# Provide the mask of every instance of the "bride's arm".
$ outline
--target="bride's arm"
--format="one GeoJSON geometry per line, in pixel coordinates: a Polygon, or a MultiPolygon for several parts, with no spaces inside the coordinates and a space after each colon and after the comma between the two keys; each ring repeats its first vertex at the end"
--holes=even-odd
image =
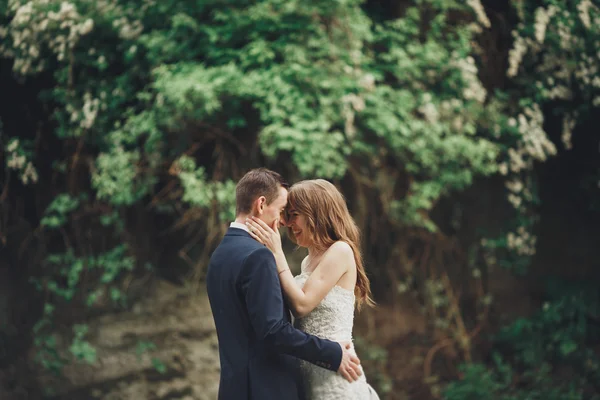
{"type": "Polygon", "coordinates": [[[355,259],[351,248],[346,242],[336,242],[329,248],[318,265],[307,280],[302,289],[296,284],[281,247],[279,231],[273,229],[260,220],[256,219],[248,222],[252,230],[251,235],[272,250],[274,254],[281,283],[284,293],[293,314],[298,318],[306,315],[317,306],[348,270],[348,267],[354,265],[355,259]]]}

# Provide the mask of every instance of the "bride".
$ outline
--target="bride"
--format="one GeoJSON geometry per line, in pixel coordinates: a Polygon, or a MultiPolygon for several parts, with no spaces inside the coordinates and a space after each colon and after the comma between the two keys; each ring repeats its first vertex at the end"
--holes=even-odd
{"type": "MultiPolygon", "coordinates": [[[[335,341],[351,341],[355,306],[359,310],[363,304],[374,305],[371,295],[369,281],[365,273],[359,248],[359,231],[349,212],[344,198],[334,185],[322,179],[300,181],[290,188],[284,224],[289,228],[291,238],[299,246],[308,248],[308,256],[302,261],[300,274],[293,277],[282,249],[278,220],[270,227],[262,221],[253,217],[246,222],[252,236],[271,250],[274,254],[283,291],[292,312],[296,318],[296,326],[307,333],[335,341]]],[[[351,383],[332,371],[301,361],[304,382],[308,400],[365,400],[380,399],[368,382],[363,373],[357,381],[351,383]]]]}

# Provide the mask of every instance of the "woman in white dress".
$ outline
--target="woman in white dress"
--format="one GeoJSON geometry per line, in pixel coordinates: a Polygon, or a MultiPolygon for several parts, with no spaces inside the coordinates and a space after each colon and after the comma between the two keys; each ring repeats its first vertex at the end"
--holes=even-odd
{"type": "MultiPolygon", "coordinates": [[[[298,182],[290,188],[284,223],[288,228],[292,240],[299,246],[308,248],[308,256],[302,261],[300,274],[293,277],[282,249],[278,220],[270,227],[259,219],[249,219],[247,223],[251,235],[270,249],[274,254],[284,295],[296,319],[297,328],[319,337],[340,342],[351,341],[355,307],[359,309],[363,304],[374,305],[371,295],[369,281],[365,272],[359,247],[359,231],[348,210],[344,197],[332,183],[321,179],[298,182]]],[[[364,373],[355,381],[351,383],[335,372],[301,361],[308,400],[367,400],[378,399],[377,394],[367,382],[364,373]]]]}

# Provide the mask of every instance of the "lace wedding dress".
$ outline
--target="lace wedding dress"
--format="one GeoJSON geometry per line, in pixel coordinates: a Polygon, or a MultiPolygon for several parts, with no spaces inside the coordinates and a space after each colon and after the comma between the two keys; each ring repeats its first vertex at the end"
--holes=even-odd
{"type": "MultiPolygon", "coordinates": [[[[296,327],[305,332],[326,339],[339,342],[344,341],[352,341],[352,335],[355,299],[354,293],[339,286],[334,286],[332,289],[316,308],[307,315],[295,320],[296,327]]],[[[378,396],[371,386],[367,383],[364,371],[358,381],[350,383],[339,374],[301,360],[301,367],[306,390],[307,400],[379,400],[378,396]]],[[[310,275],[304,271],[295,277],[296,283],[302,288],[310,275]]]]}

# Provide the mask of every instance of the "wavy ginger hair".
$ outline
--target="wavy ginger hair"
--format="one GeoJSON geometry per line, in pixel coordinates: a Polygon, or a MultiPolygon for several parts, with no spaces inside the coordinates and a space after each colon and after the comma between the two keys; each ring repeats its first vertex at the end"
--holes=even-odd
{"type": "MultiPolygon", "coordinates": [[[[292,208],[306,217],[308,232],[316,248],[323,252],[337,241],[346,242],[352,249],[357,269],[357,280],[354,292],[357,299],[357,310],[361,308],[362,303],[366,303],[370,306],[376,305],[371,296],[370,282],[366,274],[359,246],[360,240],[360,235],[358,227],[350,214],[344,197],[332,183],[322,179],[301,181],[295,184],[290,188],[288,198],[288,209],[292,208]]],[[[292,231],[288,229],[290,236],[295,240],[292,231]]]]}

